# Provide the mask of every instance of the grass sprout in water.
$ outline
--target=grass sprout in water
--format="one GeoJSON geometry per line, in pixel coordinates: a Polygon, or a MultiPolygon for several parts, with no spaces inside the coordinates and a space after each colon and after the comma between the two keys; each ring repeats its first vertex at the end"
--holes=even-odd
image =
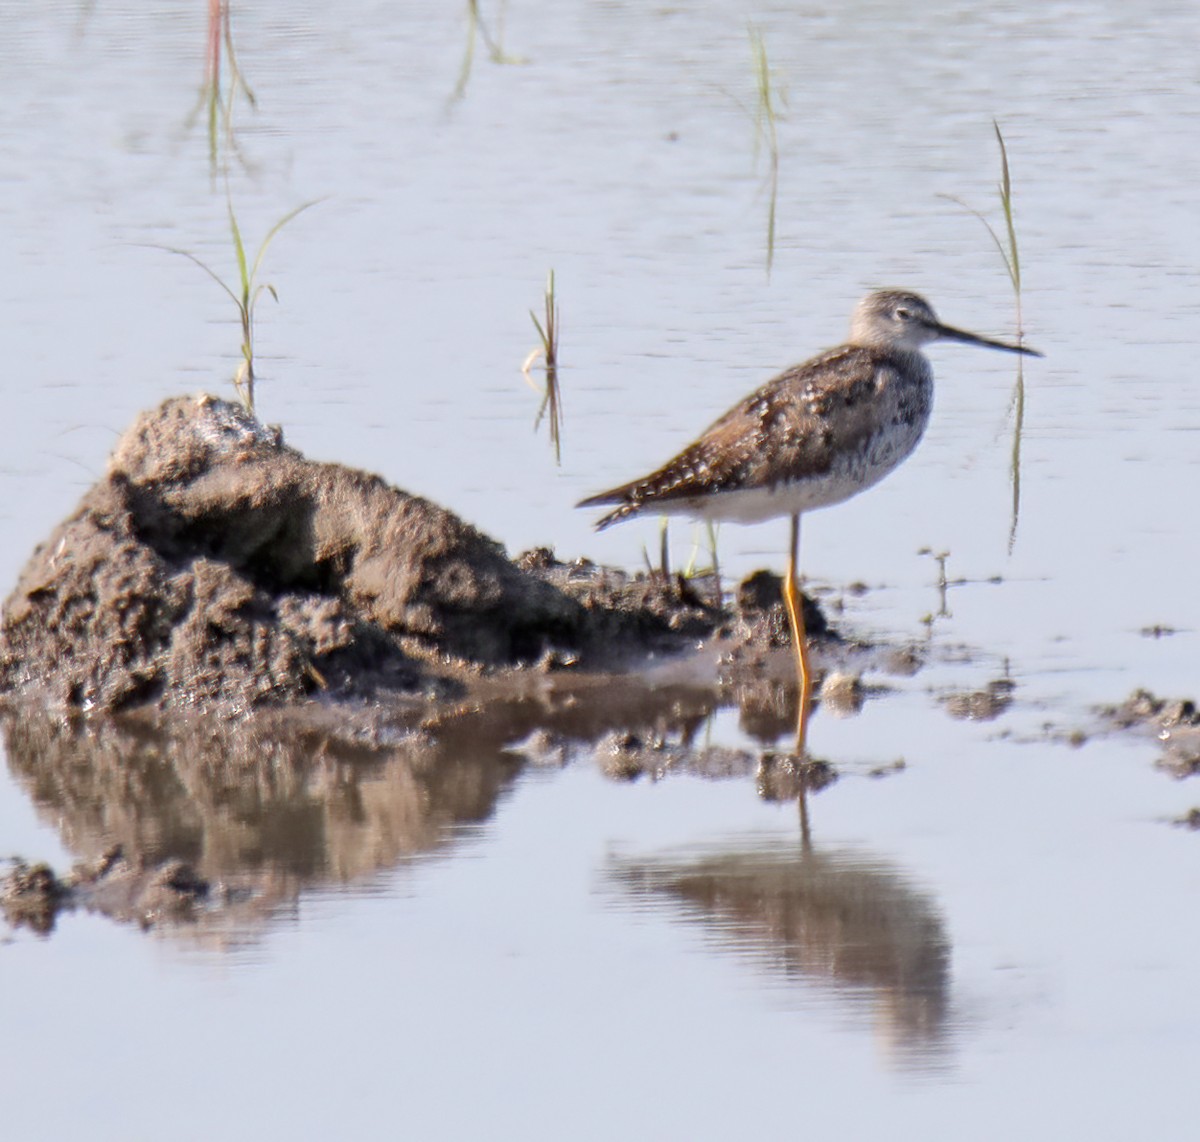
{"type": "Polygon", "coordinates": [[[774,89],[765,41],[759,29],[751,23],[748,28],[754,65],[757,98],[754,115],[756,157],[764,148],[767,154],[768,169],[766,181],[768,194],[767,247],[767,273],[769,278],[773,265],[776,237],[777,205],[780,157],[776,123],[781,116],[776,103],[786,103],[784,97],[774,89]]]}
{"type": "MultiPolygon", "coordinates": [[[[972,208],[958,198],[946,196],[981,221],[992,239],[1005,267],[1014,295],[1017,344],[1023,343],[1024,331],[1023,326],[1021,269],[1014,217],[1014,203],[1011,177],[1006,144],[998,122],[992,122],[1000,153],[1001,177],[998,189],[1004,220],[1004,238],[999,234],[983,213],[972,208]]],[[[1015,543],[1019,519],[1021,492],[1021,454],[1025,408],[1025,389],[1022,357],[1018,356],[1011,408],[1014,419],[1014,431],[1011,449],[1010,476],[1012,494],[1008,549],[1011,554],[1015,543]]]]}
{"type": "Polygon", "coordinates": [[[916,552],[920,556],[928,556],[938,565],[938,576],[936,585],[939,597],[939,607],[937,612],[928,614],[921,621],[932,631],[933,622],[938,618],[952,617],[948,607],[948,589],[951,584],[947,576],[947,562],[951,554],[949,550],[936,551],[927,546],[921,548],[916,552]]]}
{"type": "Polygon", "coordinates": [[[534,432],[538,430],[544,418],[548,420],[550,438],[557,463],[561,465],[562,407],[558,373],[559,310],[557,300],[554,270],[548,274],[544,297],[544,316],[541,320],[533,310],[529,311],[541,343],[531,351],[523,363],[522,371],[532,387],[537,388],[530,375],[536,361],[541,357],[545,376],[541,403],[534,424],[534,432]]]}
{"type": "Polygon", "coordinates": [[[188,259],[198,266],[216,282],[234,302],[238,311],[241,329],[241,360],[233,378],[235,390],[248,412],[255,414],[255,380],[254,332],[256,304],[265,290],[278,302],[278,293],[272,284],[259,282],[259,274],[268,247],[278,233],[299,214],[315,205],[315,201],[304,204],[290,211],[272,226],[259,247],[252,263],[248,258],[232,202],[228,200],[228,215],[238,270],[238,280],[236,289],[228,284],[212,268],[190,251],[173,247],[161,247],[188,259]]]}

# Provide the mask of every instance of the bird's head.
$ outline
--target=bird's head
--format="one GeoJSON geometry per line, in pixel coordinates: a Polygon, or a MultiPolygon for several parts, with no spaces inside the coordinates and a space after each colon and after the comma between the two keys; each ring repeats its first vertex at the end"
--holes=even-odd
{"type": "Polygon", "coordinates": [[[940,339],[948,339],[1033,356],[1041,356],[1037,351],[1021,346],[990,339],[942,324],[926,299],[909,291],[890,289],[872,292],[856,306],[851,325],[850,342],[855,345],[885,350],[916,352],[927,343],[940,339]]]}

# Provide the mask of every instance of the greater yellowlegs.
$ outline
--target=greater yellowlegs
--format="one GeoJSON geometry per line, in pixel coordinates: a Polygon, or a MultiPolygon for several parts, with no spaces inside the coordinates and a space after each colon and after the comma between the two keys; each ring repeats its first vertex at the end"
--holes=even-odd
{"type": "Polygon", "coordinates": [[[583,500],[578,506],[618,505],[595,524],[598,531],[646,510],[749,524],[780,516],[791,517],[790,544],[784,597],[792,633],[799,692],[797,751],[802,753],[813,681],[796,581],[800,516],[805,512],[841,502],[878,482],[914,451],[928,423],[932,404],[932,368],[921,350],[929,341],[948,339],[1040,357],[1027,347],[989,339],[942,324],[926,300],[908,291],[888,289],[871,293],[855,307],[848,342],[781,373],[729,410],[679,454],[649,475],[583,500]]]}

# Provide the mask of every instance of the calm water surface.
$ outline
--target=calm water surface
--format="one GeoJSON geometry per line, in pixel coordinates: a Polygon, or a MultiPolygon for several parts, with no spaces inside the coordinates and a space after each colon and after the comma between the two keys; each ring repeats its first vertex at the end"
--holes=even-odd
{"type": "MultiPolygon", "coordinates": [[[[806,842],[794,807],[760,802],[752,778],[614,783],[584,750],[560,770],[463,757],[461,779],[429,791],[402,767],[361,776],[362,814],[338,815],[317,795],[314,820],[270,802],[200,842],[200,859],[278,870],[278,906],[227,928],[151,935],[86,914],[67,917],[49,939],[9,932],[0,947],[6,1137],[23,1138],[577,1137],[723,1138],[737,1134],[927,1138],[1189,1138],[1191,1065],[1200,1046],[1196,838],[1167,824],[1200,797],[1153,768],[1154,743],[1095,740],[1076,750],[1044,739],[1043,722],[1068,732],[1139,684],[1171,696],[1200,693],[1195,586],[1200,387],[1195,384],[1200,13],[1193,4],[1111,5],[555,5],[514,0],[503,9],[504,66],[479,45],[463,98],[451,99],[467,42],[466,4],[238,5],[233,19],[240,64],[259,105],[241,105],[229,190],[251,245],[294,205],[321,198],[271,246],[260,314],[261,413],[311,456],[356,463],[453,508],[517,550],[537,544],[632,566],[658,541],[655,520],[595,535],[574,501],[654,465],[771,372],[842,339],[852,304],[869,288],[900,283],[923,291],[949,323],[1011,337],[1012,293],[987,233],[950,195],[999,221],[994,117],[1004,128],[1015,180],[1027,338],[1047,356],[1028,365],[1020,527],[1009,554],[1012,359],[956,345],[933,349],[939,398],[928,440],[901,471],[867,496],[805,522],[804,568],[816,581],[874,588],[848,600],[844,624],[900,642],[931,640],[938,661],[850,720],[816,716],[810,744],[845,776],[812,801],[806,842]],[[518,368],[536,340],[529,317],[553,266],[561,302],[566,420],[562,467],[531,428],[537,403],[518,368]],[[762,31],[786,105],[779,123],[778,245],[766,275],[767,163],[755,146],[749,19],[762,31]],[[986,725],[949,719],[938,697],[1006,675],[1018,685],[1012,709],[986,725]],[[949,615],[937,619],[936,567],[920,548],[949,551],[949,615]]],[[[138,410],[178,391],[227,390],[239,347],[230,301],[193,265],[156,247],[187,247],[232,279],[223,180],[211,178],[202,124],[188,125],[204,70],[205,6],[0,4],[0,299],[6,318],[0,572],[7,592],[31,550],[101,471],[114,439],[138,410]]],[[[0,796],[2,850],[62,864],[128,826],[169,833],[195,791],[93,811],[95,787],[42,780],[14,754],[0,796]]],[[[785,524],[722,531],[720,553],[731,574],[782,563],[785,524]]],[[[735,716],[721,714],[706,733],[713,744],[746,744],[735,716]]],[[[694,538],[685,523],[672,527],[676,561],[686,561],[694,538]]]]}

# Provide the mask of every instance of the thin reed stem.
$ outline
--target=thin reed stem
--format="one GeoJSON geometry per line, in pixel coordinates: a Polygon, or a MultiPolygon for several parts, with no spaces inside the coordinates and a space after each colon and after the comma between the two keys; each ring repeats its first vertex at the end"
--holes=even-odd
{"type": "Polygon", "coordinates": [[[769,279],[775,255],[780,157],[776,124],[779,116],[764,36],[752,22],[748,27],[752,52],[757,94],[755,113],[755,145],[756,155],[766,147],[768,168],[766,183],[768,191],[767,246],[766,270],[769,279]]]}
{"type": "Polygon", "coordinates": [[[558,375],[559,349],[559,315],[554,270],[550,269],[544,295],[544,316],[541,320],[531,309],[530,315],[541,342],[525,359],[522,369],[527,381],[536,388],[530,375],[534,363],[541,357],[545,376],[542,399],[534,424],[534,432],[538,430],[544,418],[548,421],[550,438],[557,464],[561,465],[562,410],[561,393],[558,375]]]}

